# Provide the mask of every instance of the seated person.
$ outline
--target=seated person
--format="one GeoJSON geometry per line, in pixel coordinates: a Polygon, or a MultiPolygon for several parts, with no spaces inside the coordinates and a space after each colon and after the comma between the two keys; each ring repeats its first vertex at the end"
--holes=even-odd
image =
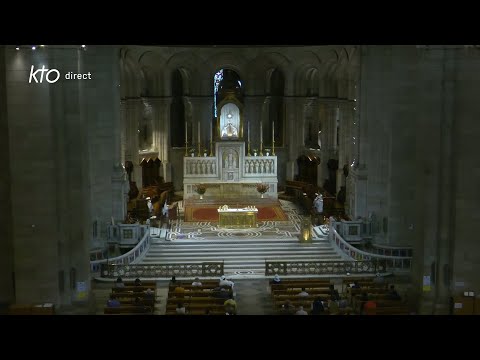
{"type": "Polygon", "coordinates": [[[321,298],[317,297],[312,304],[312,308],[311,313],[313,315],[317,315],[324,314],[324,309],[325,311],[323,304],[321,300],[321,298]]]}
{"type": "Polygon", "coordinates": [[[338,301],[340,298],[338,291],[335,289],[333,284],[330,284],[329,287],[330,292],[330,296],[334,298],[335,301],[338,301]]]}
{"type": "Polygon", "coordinates": [[[225,275],[224,275],[220,277],[219,285],[220,287],[225,286],[225,285],[233,288],[234,284],[233,282],[226,279],[225,275]]]}
{"type": "Polygon", "coordinates": [[[170,283],[171,284],[175,284],[176,282],[176,277],[174,276],[172,276],[170,283]]]}
{"type": "Polygon", "coordinates": [[[298,309],[298,311],[294,314],[297,315],[308,315],[308,314],[303,308],[303,306],[299,306],[298,309]]]}
{"type": "Polygon", "coordinates": [[[276,274],[273,279],[272,282],[272,284],[280,284],[281,282],[281,280],[278,274],[276,274]]]}
{"type": "Polygon", "coordinates": [[[229,299],[224,302],[225,311],[231,314],[235,314],[236,316],[237,310],[237,306],[236,302],[233,297],[233,294],[230,294],[229,299]]]}
{"type": "Polygon", "coordinates": [[[231,288],[221,287],[217,287],[212,290],[211,296],[217,298],[229,299],[232,292],[231,288]]]}
{"type": "Polygon", "coordinates": [[[140,279],[138,278],[136,278],[134,282],[134,285],[137,286],[141,286],[142,284],[140,279]]]}
{"type": "Polygon", "coordinates": [[[354,281],[353,284],[352,288],[355,289],[359,289],[361,288],[357,281],[354,281]]]}
{"type": "Polygon", "coordinates": [[[186,314],[186,310],[184,304],[180,302],[178,304],[177,302],[176,313],[176,314],[180,315],[184,315],[186,314]]]}
{"type": "Polygon", "coordinates": [[[155,299],[155,293],[151,290],[153,289],[148,288],[145,292],[144,299],[147,300],[151,300],[155,299]]]}
{"type": "Polygon", "coordinates": [[[142,299],[140,297],[136,297],[134,301],[134,304],[132,305],[137,306],[142,306],[144,305],[142,299]]]}
{"type": "Polygon", "coordinates": [[[331,297],[328,303],[328,307],[330,315],[335,315],[339,314],[339,307],[338,303],[334,300],[334,297],[331,297]]]}
{"type": "Polygon", "coordinates": [[[124,288],[125,286],[121,277],[118,277],[116,281],[115,286],[117,288],[124,288]]]}
{"type": "Polygon", "coordinates": [[[176,286],[174,290],[175,296],[175,297],[179,298],[183,298],[184,296],[185,290],[184,288],[180,286],[180,283],[177,287],[176,286]]]}
{"type": "Polygon", "coordinates": [[[282,306],[282,313],[286,315],[291,315],[295,314],[295,309],[294,305],[292,305],[290,300],[286,300],[284,304],[282,306]]]}
{"type": "Polygon", "coordinates": [[[199,278],[197,276],[193,282],[192,281],[192,286],[199,287],[203,286],[202,285],[202,284],[199,278]]]}
{"type": "Polygon", "coordinates": [[[392,300],[400,300],[401,298],[400,296],[395,289],[395,286],[393,284],[389,286],[391,287],[390,288],[388,294],[388,298],[392,300]]]}
{"type": "Polygon", "coordinates": [[[297,296],[304,297],[309,296],[309,293],[305,291],[307,290],[304,288],[303,287],[301,292],[297,294],[297,296]]]}
{"type": "Polygon", "coordinates": [[[373,300],[368,300],[363,306],[363,311],[365,315],[376,315],[376,309],[377,305],[375,301],[373,300]]]}
{"type": "Polygon", "coordinates": [[[109,300],[107,302],[107,307],[112,308],[120,307],[120,302],[113,293],[112,295],[111,293],[109,300]]]}
{"type": "Polygon", "coordinates": [[[373,279],[373,283],[379,285],[385,284],[384,283],[385,281],[383,276],[380,275],[380,273],[377,273],[375,278],[373,279]]]}

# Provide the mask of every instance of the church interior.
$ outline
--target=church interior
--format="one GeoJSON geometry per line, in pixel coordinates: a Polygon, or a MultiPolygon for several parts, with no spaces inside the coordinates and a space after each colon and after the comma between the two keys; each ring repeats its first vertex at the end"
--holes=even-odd
{"type": "Polygon", "coordinates": [[[369,45],[267,46],[41,45],[0,45],[0,156],[4,166],[0,176],[0,242],[0,314],[301,315],[480,315],[480,246],[473,226],[480,221],[478,181],[480,166],[475,148],[479,137],[480,49],[472,45],[369,45]]]}

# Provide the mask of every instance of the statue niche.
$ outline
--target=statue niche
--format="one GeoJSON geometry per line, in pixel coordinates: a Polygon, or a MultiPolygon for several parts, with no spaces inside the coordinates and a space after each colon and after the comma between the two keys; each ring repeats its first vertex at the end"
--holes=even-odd
{"type": "Polygon", "coordinates": [[[240,140],[243,136],[243,114],[241,107],[243,105],[234,98],[227,98],[224,103],[218,105],[221,105],[218,116],[217,121],[217,133],[220,140],[240,140]]]}

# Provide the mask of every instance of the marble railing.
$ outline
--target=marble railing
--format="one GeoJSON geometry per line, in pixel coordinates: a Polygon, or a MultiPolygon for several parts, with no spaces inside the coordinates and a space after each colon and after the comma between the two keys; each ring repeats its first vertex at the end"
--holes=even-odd
{"type": "Polygon", "coordinates": [[[106,248],[102,248],[104,249],[94,249],[90,250],[90,259],[91,261],[100,260],[106,259],[108,255],[108,249],[106,248]]]}
{"type": "Polygon", "coordinates": [[[341,252],[349,258],[356,261],[372,261],[385,267],[386,271],[410,271],[411,269],[412,260],[411,256],[390,256],[374,254],[356,248],[351,244],[345,241],[340,235],[334,227],[330,226],[328,236],[331,243],[341,252]]]}
{"type": "Polygon", "coordinates": [[[174,276],[177,278],[182,277],[212,277],[219,278],[224,272],[224,262],[205,262],[203,263],[164,264],[144,265],[137,264],[133,265],[111,264],[102,264],[102,268],[101,273],[103,278],[116,278],[120,277],[125,278],[168,278],[174,276]]]}
{"type": "Polygon", "coordinates": [[[265,276],[272,276],[276,274],[281,275],[342,275],[349,274],[384,273],[385,269],[383,264],[373,260],[368,261],[286,261],[265,261],[265,276]]]}
{"type": "Polygon", "coordinates": [[[412,257],[413,255],[413,250],[411,246],[392,246],[380,244],[372,244],[372,252],[379,255],[393,256],[397,256],[412,257]]]}
{"type": "Polygon", "coordinates": [[[134,263],[134,262],[145,254],[149,247],[151,242],[150,231],[146,231],[141,241],[131,250],[123,255],[113,258],[100,260],[90,261],[90,270],[91,274],[99,274],[101,271],[102,264],[106,265],[107,263],[111,265],[126,265],[134,263]]]}
{"type": "Polygon", "coordinates": [[[244,176],[247,177],[271,176],[277,176],[277,156],[246,156],[244,163],[244,176]]]}
{"type": "Polygon", "coordinates": [[[217,170],[217,157],[184,157],[184,177],[217,177],[218,174],[217,170]]]}

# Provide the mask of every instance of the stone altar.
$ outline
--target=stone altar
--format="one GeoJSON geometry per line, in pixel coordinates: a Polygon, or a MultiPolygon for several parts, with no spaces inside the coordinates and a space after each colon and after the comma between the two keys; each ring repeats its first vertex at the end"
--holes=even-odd
{"type": "Polygon", "coordinates": [[[193,185],[198,184],[205,184],[207,187],[206,193],[202,196],[207,199],[211,198],[260,197],[260,195],[256,190],[256,183],[265,183],[269,185],[269,190],[264,196],[277,199],[277,156],[245,156],[245,142],[241,141],[220,141],[215,143],[215,156],[209,157],[184,157],[184,199],[197,198],[200,196],[193,190],[193,185]]]}

